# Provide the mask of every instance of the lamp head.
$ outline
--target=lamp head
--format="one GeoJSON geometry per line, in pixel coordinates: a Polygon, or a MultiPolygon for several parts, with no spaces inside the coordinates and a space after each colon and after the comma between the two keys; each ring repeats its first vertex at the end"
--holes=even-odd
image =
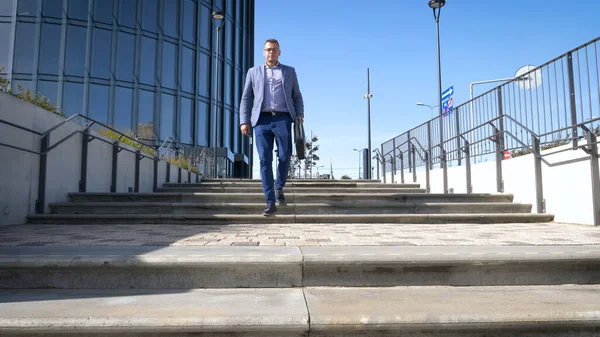
{"type": "Polygon", "coordinates": [[[417,102],[416,105],[419,106],[424,106],[425,104],[421,102],[417,102]]]}
{"type": "Polygon", "coordinates": [[[429,7],[435,9],[439,9],[443,7],[445,5],[446,1],[444,0],[430,0],[429,3],[429,7]]]}
{"type": "Polygon", "coordinates": [[[223,12],[219,11],[213,11],[212,14],[212,18],[215,20],[222,20],[224,19],[224,15],[223,12]]]}

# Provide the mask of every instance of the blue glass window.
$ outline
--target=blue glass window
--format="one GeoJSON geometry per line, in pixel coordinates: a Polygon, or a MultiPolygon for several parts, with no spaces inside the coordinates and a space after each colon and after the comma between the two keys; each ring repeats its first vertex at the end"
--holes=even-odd
{"type": "Polygon", "coordinates": [[[42,15],[47,17],[62,18],[63,0],[43,0],[43,2],[42,15]]]}
{"type": "Polygon", "coordinates": [[[160,140],[164,140],[168,137],[172,137],[174,134],[173,129],[174,125],[175,113],[175,97],[171,95],[162,93],[161,98],[160,124],[160,130],[159,134],[160,140]]]}
{"type": "Polygon", "coordinates": [[[39,82],[38,80],[38,91],[40,95],[45,97],[49,100],[51,104],[57,105],[58,89],[58,82],[54,81],[44,81],[40,80],[39,82]]]}
{"type": "Polygon", "coordinates": [[[175,89],[176,81],[177,61],[177,46],[171,43],[164,41],[163,44],[162,67],[162,86],[168,88],[175,89]]]}
{"type": "Polygon", "coordinates": [[[0,16],[12,16],[13,4],[13,2],[4,0],[5,1],[0,1],[0,16]]]}
{"type": "Polygon", "coordinates": [[[109,30],[94,28],[92,42],[93,40],[92,53],[92,70],[91,75],[92,77],[109,79],[110,75],[110,67],[112,32],[109,30]]]}
{"type": "Polygon", "coordinates": [[[132,27],[130,28],[135,28],[136,19],[137,15],[137,0],[120,0],[119,3],[120,7],[119,8],[119,24],[123,26],[132,27]]]}
{"type": "Polygon", "coordinates": [[[207,49],[211,49],[210,43],[211,25],[212,21],[211,12],[208,8],[204,6],[200,6],[201,10],[200,11],[200,16],[198,20],[200,27],[200,46],[207,49]]]}
{"type": "Polygon", "coordinates": [[[43,23],[42,25],[40,54],[39,61],[39,73],[44,74],[58,75],[60,56],[61,26],[59,25],[43,23]]]}
{"type": "Polygon", "coordinates": [[[224,119],[224,124],[223,124],[221,129],[223,130],[223,142],[224,140],[223,146],[231,149],[232,147],[231,138],[232,134],[231,129],[232,131],[232,118],[231,116],[232,112],[229,108],[224,111],[225,114],[224,119]]]}
{"type": "Polygon", "coordinates": [[[178,31],[178,5],[179,1],[164,1],[163,16],[163,33],[168,36],[176,38],[178,31]]]}
{"type": "Polygon", "coordinates": [[[225,67],[224,86],[224,94],[225,104],[231,105],[232,103],[232,85],[233,81],[232,74],[232,68],[229,64],[225,63],[225,67]]]}
{"type": "Polygon", "coordinates": [[[195,44],[196,36],[196,28],[197,30],[196,21],[196,3],[191,0],[184,0],[183,21],[183,39],[188,42],[195,44]]]}
{"type": "Polygon", "coordinates": [[[87,0],[69,0],[68,13],[68,17],[71,19],[75,19],[87,21],[88,17],[88,11],[89,1],[87,0]]]}
{"type": "Polygon", "coordinates": [[[182,73],[182,90],[190,93],[194,93],[195,69],[195,51],[185,47],[183,48],[182,73]]]}
{"type": "Polygon", "coordinates": [[[85,27],[71,25],[67,25],[66,57],[65,55],[65,71],[67,75],[78,76],[83,77],[85,73],[86,51],[87,31],[85,27]]]}
{"type": "Polygon", "coordinates": [[[133,97],[133,89],[117,86],[115,90],[114,117],[114,128],[122,132],[128,132],[132,130],[131,121],[132,121],[133,97]]]}
{"type": "MultiPolygon", "coordinates": [[[[10,41],[10,23],[0,23],[0,46],[9,46],[10,44],[9,39],[10,41]]],[[[7,73],[8,60],[9,56],[9,52],[8,48],[2,48],[0,51],[0,66],[5,68],[1,72],[7,73]]]]}
{"type": "Polygon", "coordinates": [[[88,116],[93,119],[102,123],[108,124],[108,113],[109,87],[103,85],[91,84],[90,87],[89,99],[88,112],[88,116]]]}
{"type": "Polygon", "coordinates": [[[81,83],[65,82],[64,85],[63,93],[62,110],[65,115],[70,116],[77,114],[81,114],[83,111],[83,95],[84,91],[83,84],[81,83]]]}
{"type": "Polygon", "coordinates": [[[210,59],[209,55],[203,53],[199,53],[200,58],[199,62],[200,64],[198,72],[199,80],[199,95],[206,97],[210,96],[209,92],[210,84],[210,59]]]}
{"type": "Polygon", "coordinates": [[[197,101],[196,116],[196,132],[197,136],[196,143],[197,146],[209,146],[208,137],[208,104],[201,101],[197,101]]]}
{"type": "Polygon", "coordinates": [[[214,0],[213,2],[216,8],[223,10],[224,9],[223,4],[223,0],[214,0]]]}
{"type": "Polygon", "coordinates": [[[152,140],[156,139],[156,131],[154,119],[154,97],[155,93],[150,91],[140,90],[139,94],[138,115],[137,134],[141,139],[152,140]]]}
{"type": "Polygon", "coordinates": [[[117,61],[116,78],[119,80],[133,82],[134,72],[134,57],[135,37],[134,35],[118,31],[117,36],[117,61]]]}
{"type": "Polygon", "coordinates": [[[28,89],[32,92],[34,92],[34,84],[32,81],[26,80],[13,80],[11,83],[13,92],[20,92],[19,86],[21,87],[23,91],[27,90],[28,89]]]}
{"type": "Polygon", "coordinates": [[[158,0],[142,0],[143,10],[142,29],[152,32],[157,32],[158,12],[158,0]]]}
{"type": "Polygon", "coordinates": [[[37,12],[38,0],[19,0],[18,4],[17,13],[18,15],[29,16],[36,16],[37,12]]]}
{"type": "Polygon", "coordinates": [[[141,41],[141,51],[140,56],[141,60],[140,71],[140,81],[145,84],[153,85],[155,84],[156,70],[156,40],[154,39],[142,36],[141,41]]]}
{"type": "Polygon", "coordinates": [[[226,58],[233,61],[233,34],[235,27],[235,26],[231,21],[227,20],[226,19],[226,24],[224,28],[225,36],[226,36],[225,45],[225,52],[226,58]]]}
{"type": "Polygon", "coordinates": [[[100,22],[106,23],[108,24],[112,24],[113,18],[113,0],[95,0],[94,15],[94,20],[100,22]]]}
{"type": "Polygon", "coordinates": [[[193,128],[192,111],[193,113],[193,100],[182,97],[181,100],[180,116],[179,123],[179,141],[188,144],[193,144],[192,136],[193,128]]]}
{"type": "Polygon", "coordinates": [[[20,73],[31,74],[33,71],[34,49],[35,39],[35,24],[18,22],[16,28],[14,62],[13,73],[20,73]]]}

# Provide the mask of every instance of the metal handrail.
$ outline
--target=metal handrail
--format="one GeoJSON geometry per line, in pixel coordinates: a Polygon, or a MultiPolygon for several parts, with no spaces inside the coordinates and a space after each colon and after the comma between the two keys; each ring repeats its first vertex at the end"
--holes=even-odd
{"type": "MultiPolygon", "coordinates": [[[[158,187],[158,162],[162,160],[158,157],[159,151],[103,123],[97,121],[92,118],[78,114],[76,114],[55,125],[43,133],[5,120],[0,119],[0,124],[4,124],[36,135],[41,136],[41,147],[40,152],[23,148],[9,144],[0,143],[0,146],[6,147],[38,155],[40,159],[39,171],[38,196],[35,207],[36,213],[44,213],[45,209],[45,204],[47,165],[47,156],[50,152],[78,133],[83,135],[81,174],[81,179],[79,182],[79,192],[86,192],[86,187],[87,177],[88,143],[96,139],[113,146],[113,155],[111,192],[116,192],[117,171],[116,167],[117,163],[118,153],[123,150],[135,154],[136,158],[135,163],[135,186],[134,193],[139,191],[140,160],[147,158],[154,162],[154,177],[153,190],[156,191],[158,187]],[[84,123],[85,130],[77,130],[72,132],[50,146],[49,141],[51,133],[67,123],[76,119],[77,117],[81,117],[89,121],[89,123],[84,123]],[[99,125],[119,135],[115,142],[110,141],[98,136],[94,136],[90,134],[90,128],[95,124],[99,125]],[[134,142],[135,151],[119,144],[123,138],[128,139],[134,142]],[[150,149],[154,155],[149,157],[141,152],[145,148],[150,149]]],[[[193,161],[191,157],[183,153],[180,153],[178,165],[179,171],[177,176],[180,183],[183,166],[182,163],[182,156],[188,158],[188,182],[191,182],[191,170],[193,166],[197,167],[197,162],[193,161]]],[[[169,159],[167,166],[167,182],[170,182],[170,166],[172,164],[169,159]]],[[[199,176],[196,171],[196,181],[198,182],[199,176]]],[[[171,137],[167,137],[171,140],[176,141],[171,137]]]]}

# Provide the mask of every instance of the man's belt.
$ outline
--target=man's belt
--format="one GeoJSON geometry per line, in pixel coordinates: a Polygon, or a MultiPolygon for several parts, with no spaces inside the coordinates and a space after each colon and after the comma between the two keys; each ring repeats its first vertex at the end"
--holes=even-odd
{"type": "Polygon", "coordinates": [[[277,111],[262,111],[261,114],[263,114],[273,116],[289,115],[289,112],[277,111]]]}

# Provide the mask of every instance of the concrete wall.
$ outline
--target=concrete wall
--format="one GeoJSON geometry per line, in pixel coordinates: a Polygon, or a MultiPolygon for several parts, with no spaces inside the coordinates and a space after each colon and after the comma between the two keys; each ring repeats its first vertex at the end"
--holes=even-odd
{"type": "MultiPolygon", "coordinates": [[[[548,164],[542,162],[543,196],[546,201],[546,213],[554,214],[556,222],[583,224],[593,224],[590,158],[583,150],[567,151],[550,155],[549,154],[564,149],[568,149],[571,145],[566,145],[541,152],[548,164]]],[[[501,161],[502,165],[504,185],[504,193],[513,194],[515,202],[533,204],[532,212],[537,212],[533,154],[501,161]]],[[[492,159],[487,162],[472,164],[472,184],[474,193],[497,193],[496,182],[496,163],[492,159]]],[[[463,161],[463,166],[448,167],[448,189],[453,188],[455,193],[466,193],[466,169],[463,161]]],[[[443,193],[443,178],[442,171],[437,164],[430,173],[431,193],[443,193]]],[[[422,187],[426,187],[426,177],[424,168],[417,168],[417,181],[422,187]]],[[[405,169],[405,182],[413,182],[412,174],[405,169]]],[[[400,175],[398,170],[394,177],[395,182],[400,183],[400,175]]],[[[386,173],[386,182],[391,183],[391,173],[386,173]]]]}
{"type": "MultiPolygon", "coordinates": [[[[38,197],[39,159],[38,155],[6,147],[0,145],[0,224],[20,224],[26,221],[25,215],[35,213],[35,202],[38,197]]],[[[46,204],[51,203],[68,201],[67,193],[79,191],[83,135],[77,134],[54,149],[48,154],[46,189],[46,204]]],[[[0,119],[40,132],[44,132],[63,121],[64,118],[0,91],[0,119]]],[[[99,140],[89,142],[88,153],[87,192],[109,192],[111,182],[112,146],[99,140]]],[[[0,123],[0,142],[39,152],[41,137],[0,123]]],[[[127,192],[135,187],[135,155],[122,149],[118,157],[117,192],[127,192]]],[[[149,159],[143,159],[140,163],[140,192],[152,192],[154,173],[153,162],[149,159]]],[[[84,130],[82,126],[73,122],[65,125],[52,132],[50,139],[51,145],[77,130],[84,130]]],[[[177,182],[177,166],[170,165],[175,178],[172,182],[177,182]]],[[[165,179],[164,173],[158,179],[158,186],[161,186],[165,179]]],[[[165,173],[167,164],[163,161],[158,164],[165,173]]],[[[91,131],[93,135],[111,141],[115,141],[91,131]]],[[[187,181],[187,170],[182,173],[182,181],[187,181]]],[[[192,179],[195,182],[195,174],[192,179]]]]}

